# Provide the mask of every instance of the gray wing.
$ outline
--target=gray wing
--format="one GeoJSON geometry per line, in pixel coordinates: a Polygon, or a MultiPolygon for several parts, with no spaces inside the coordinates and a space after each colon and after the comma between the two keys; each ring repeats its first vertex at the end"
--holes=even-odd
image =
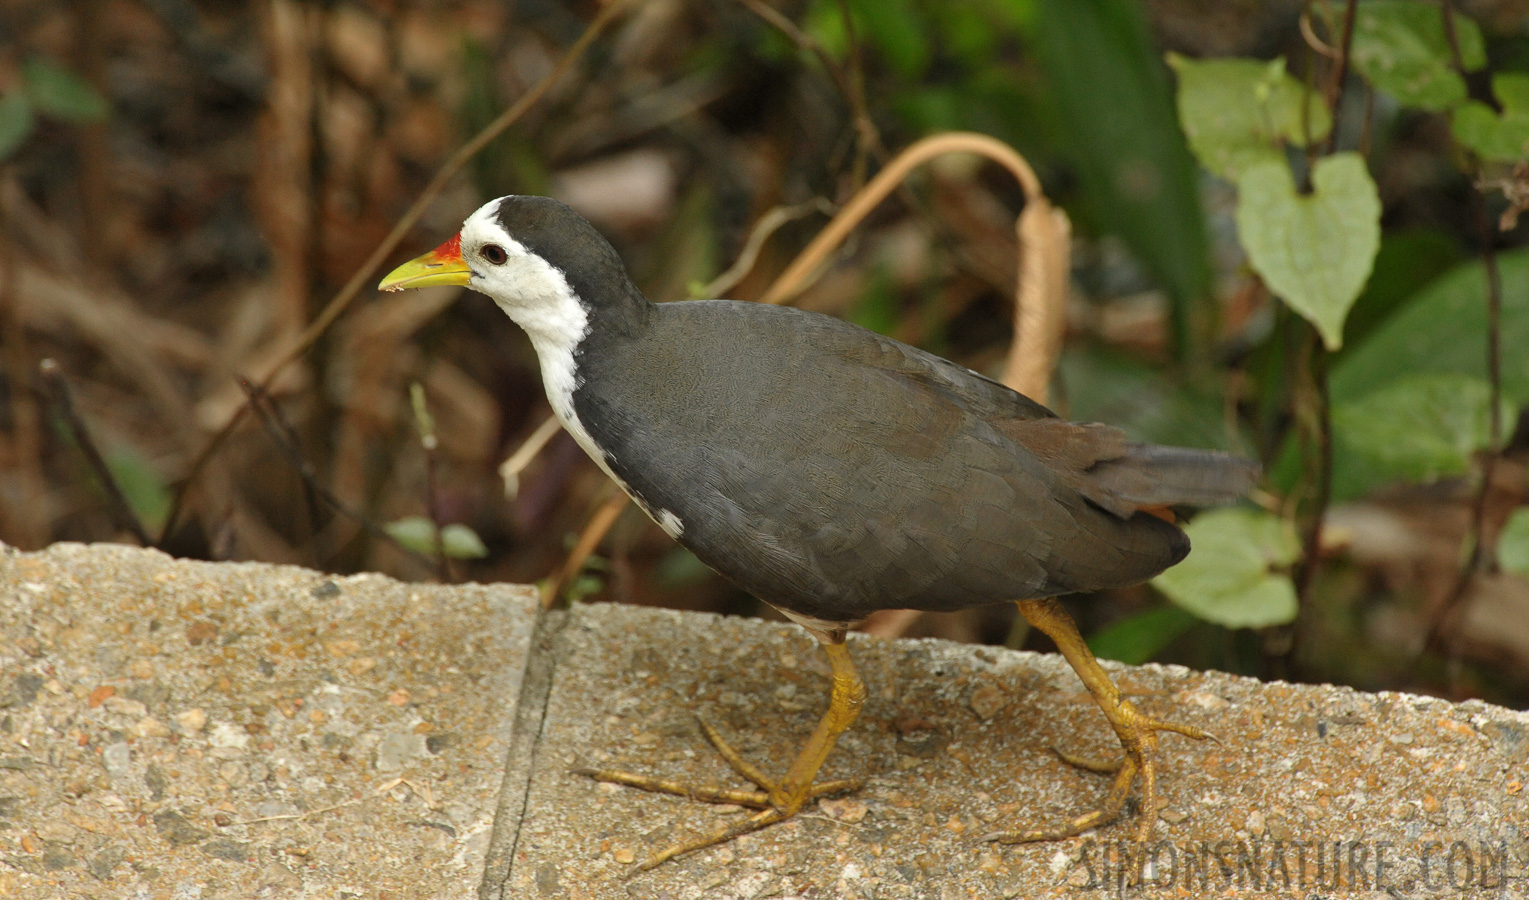
{"type": "Polygon", "coordinates": [[[581,418],[601,445],[613,448],[617,472],[651,509],[672,511],[684,527],[679,540],[707,563],[769,603],[830,621],[854,620],[880,608],[944,609],[1140,582],[1176,561],[1188,550],[1182,531],[1153,517],[1112,514],[1085,497],[1078,474],[1025,448],[1025,428],[1055,435],[1055,428],[1103,428],[1066,424],[1040,405],[964,368],[830,317],[754,304],[711,301],[663,305],[647,336],[600,361],[576,396],[581,418]],[[622,383],[665,385],[660,397],[619,388],[622,383]],[[714,335],[711,347],[696,347],[687,335],[714,335]]]}

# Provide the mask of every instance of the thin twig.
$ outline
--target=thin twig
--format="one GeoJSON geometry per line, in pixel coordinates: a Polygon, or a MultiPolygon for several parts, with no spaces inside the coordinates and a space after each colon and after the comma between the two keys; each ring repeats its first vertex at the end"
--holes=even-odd
{"type": "Polygon", "coordinates": [[[437,454],[439,442],[435,432],[433,418],[429,412],[423,386],[417,381],[410,385],[411,402],[416,428],[425,457],[426,493],[426,508],[433,527],[434,546],[439,578],[444,582],[451,582],[455,580],[445,548],[443,535],[444,525],[440,509],[437,485],[437,454]]]}
{"type": "MultiPolygon", "coordinates": [[[[29,343],[18,289],[19,269],[15,243],[12,239],[12,213],[9,190],[0,190],[0,345],[4,346],[5,370],[10,386],[9,401],[12,437],[8,455],[13,462],[18,502],[15,507],[0,514],[0,529],[8,522],[14,528],[12,540],[25,547],[39,547],[48,542],[49,536],[45,498],[46,483],[43,466],[41,417],[35,395],[21,387],[30,380],[31,369],[29,343]]],[[[8,174],[5,167],[0,167],[0,174],[8,174]]]]}
{"type": "Polygon", "coordinates": [[[1365,82],[1363,86],[1365,100],[1362,124],[1357,146],[1357,151],[1362,157],[1369,158],[1371,148],[1374,123],[1374,110],[1375,92],[1372,86],[1365,82]]]}
{"type": "MultiPolygon", "coordinates": [[[[852,65],[849,72],[831,56],[819,41],[799,28],[794,22],[760,0],[738,0],[765,22],[778,30],[801,49],[812,54],[827,72],[850,109],[855,125],[859,149],[857,157],[862,158],[867,152],[879,162],[886,162],[888,152],[869,112],[865,97],[859,47],[847,7],[841,5],[841,12],[846,18],[845,25],[852,55],[852,65]]],[[[856,189],[860,188],[863,178],[863,167],[853,176],[856,189]]]]}
{"type": "Polygon", "coordinates": [[[287,813],[264,816],[230,822],[230,827],[244,826],[275,821],[299,820],[339,810],[385,794],[402,785],[408,785],[426,804],[427,808],[434,808],[433,793],[429,788],[427,783],[419,786],[407,778],[395,777],[373,789],[369,797],[356,797],[330,805],[296,813],[287,813]]]}
{"type": "Polygon", "coordinates": [[[1322,40],[1315,32],[1312,25],[1309,6],[1303,9],[1298,19],[1298,24],[1300,32],[1307,45],[1317,53],[1331,59],[1336,59],[1339,55],[1339,51],[1335,49],[1322,40]]]}
{"type": "Polygon", "coordinates": [[[519,493],[519,476],[541,450],[560,431],[561,425],[555,415],[548,415],[545,419],[510,457],[499,466],[498,473],[504,484],[506,499],[513,500],[519,493]]]}
{"type": "MultiPolygon", "coordinates": [[[[320,528],[320,502],[314,483],[304,477],[301,481],[309,528],[310,558],[315,568],[321,568],[323,562],[316,539],[320,528]]],[[[281,407],[267,394],[263,395],[264,407],[271,423],[280,429],[287,446],[300,449],[302,443],[296,429],[282,411],[281,407]]]]}
{"type": "Polygon", "coordinates": [[[50,404],[61,417],[107,496],[110,515],[119,527],[130,531],[144,548],[152,545],[146,530],[130,504],[76,409],[67,381],[59,365],[52,359],[43,359],[39,365],[39,375],[50,404]]]}
{"type": "MultiPolygon", "coordinates": [[[[1470,527],[1467,537],[1470,550],[1450,592],[1429,618],[1424,645],[1425,649],[1447,650],[1454,644],[1452,639],[1479,573],[1494,570],[1497,565],[1497,543],[1487,541],[1485,526],[1489,494],[1492,489],[1497,462],[1502,450],[1501,278],[1494,250],[1495,239],[1480,188],[1473,193],[1472,206],[1487,282],[1487,324],[1486,363],[1489,386],[1489,430],[1488,445],[1483,453],[1481,478],[1473,497],[1470,527]]],[[[1442,7],[1446,35],[1450,44],[1453,69],[1464,80],[1465,72],[1451,1],[1443,0],[1442,7]]],[[[1473,182],[1480,181],[1482,165],[1475,153],[1465,147],[1473,182]]]]}
{"type": "Polygon", "coordinates": [[[1350,62],[1353,37],[1358,4],[1357,0],[1347,0],[1342,28],[1340,47],[1330,79],[1324,93],[1328,106],[1332,113],[1332,124],[1323,153],[1324,157],[1335,153],[1338,137],[1338,118],[1344,90],[1344,84],[1350,62]]]}
{"type": "Polygon", "coordinates": [[[697,299],[715,298],[730,290],[746,277],[753,268],[766,241],[780,228],[815,211],[831,216],[835,212],[833,205],[823,197],[817,197],[812,200],[789,207],[778,206],[769,210],[757,221],[737,259],[729,269],[707,284],[693,292],[697,299]]]}
{"type": "MultiPolygon", "coordinates": [[[[1281,654],[1287,666],[1296,658],[1302,614],[1310,608],[1310,592],[1319,559],[1327,509],[1331,501],[1333,466],[1333,439],[1328,368],[1328,353],[1322,338],[1315,328],[1309,324],[1304,330],[1311,355],[1310,373],[1315,403],[1315,431],[1308,434],[1316,453],[1315,494],[1302,537],[1302,556],[1293,573],[1297,605],[1297,626],[1289,632],[1289,642],[1281,654]]],[[[1332,112],[1332,123],[1321,156],[1331,156],[1337,148],[1339,114],[1344,92],[1357,10],[1357,0],[1347,0],[1338,57],[1323,98],[1332,112]]]]}
{"type": "Polygon", "coordinates": [[[273,399],[262,387],[251,379],[241,377],[236,380],[248,399],[244,407],[253,411],[268,435],[287,458],[307,486],[325,503],[338,513],[356,522],[369,533],[392,544],[418,560],[429,563],[428,557],[402,544],[382,526],[360,511],[353,509],[324,486],[299,447],[289,443],[280,422],[281,418],[273,399]]]}
{"type": "MultiPolygon", "coordinates": [[[[258,381],[265,390],[286,366],[303,355],[344,311],[397,247],[454,176],[480,151],[517,121],[570,70],[597,37],[626,4],[626,0],[613,0],[603,8],[578,39],[568,49],[549,73],[508,109],[465,144],[442,166],[399,221],[363,264],[329,302],[315,320],[294,340],[293,344],[258,381]]],[[[183,500],[202,469],[236,427],[248,407],[240,406],[231,418],[208,442],[191,466],[181,489],[176,496],[162,533],[167,535],[183,505],[183,500]]]]}
{"type": "Polygon", "coordinates": [[[1317,453],[1315,495],[1308,523],[1303,536],[1302,560],[1293,573],[1298,609],[1309,609],[1309,591],[1314,572],[1317,566],[1326,511],[1331,499],[1333,460],[1333,449],[1327,351],[1314,327],[1308,327],[1307,331],[1311,345],[1311,373],[1315,398],[1316,430],[1313,436],[1317,453]]]}
{"type": "Polygon", "coordinates": [[[864,184],[869,157],[881,148],[880,136],[870,116],[866,100],[862,48],[855,26],[848,0],[838,0],[840,15],[843,24],[849,57],[847,74],[850,93],[849,98],[854,117],[857,135],[857,149],[851,171],[851,183],[856,190],[864,184]]]}

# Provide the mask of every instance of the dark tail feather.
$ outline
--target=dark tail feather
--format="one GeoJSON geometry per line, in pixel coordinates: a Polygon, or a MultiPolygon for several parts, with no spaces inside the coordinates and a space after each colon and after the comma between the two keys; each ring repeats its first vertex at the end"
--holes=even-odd
{"type": "Polygon", "coordinates": [[[1251,461],[1220,452],[1134,443],[1128,444],[1125,455],[1096,464],[1089,473],[1093,481],[1114,499],[1140,507],[1155,506],[1212,506],[1232,503],[1248,494],[1256,485],[1260,472],[1259,467],[1251,461]]]}

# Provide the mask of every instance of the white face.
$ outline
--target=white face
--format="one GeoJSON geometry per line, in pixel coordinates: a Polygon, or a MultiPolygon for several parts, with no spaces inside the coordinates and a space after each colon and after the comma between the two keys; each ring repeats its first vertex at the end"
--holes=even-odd
{"type": "Polygon", "coordinates": [[[580,422],[572,400],[581,383],[573,354],[589,331],[589,314],[561,271],[528,249],[503,228],[498,219],[499,199],[485,204],[465,221],[460,231],[460,255],[471,271],[470,287],[490,297],[513,321],[526,331],[537,354],[549,403],[562,425],[599,466],[675,539],[684,532],[684,523],[669,510],[652,510],[614,473],[605,454],[580,422]]]}
{"type": "Polygon", "coordinates": [[[573,405],[573,394],[580,385],[573,352],[589,331],[588,315],[561,271],[517,242],[498,222],[499,199],[484,205],[465,221],[460,231],[460,254],[473,273],[468,286],[490,297],[529,336],[538,357],[548,401],[561,423],[603,468],[607,465],[603,455],[579,421],[573,405]]]}
{"type": "Polygon", "coordinates": [[[497,216],[500,200],[494,200],[481,207],[466,220],[461,229],[460,253],[472,272],[469,286],[489,297],[530,336],[545,367],[548,353],[570,353],[588,331],[588,315],[561,271],[522,245],[500,225],[497,216]]]}

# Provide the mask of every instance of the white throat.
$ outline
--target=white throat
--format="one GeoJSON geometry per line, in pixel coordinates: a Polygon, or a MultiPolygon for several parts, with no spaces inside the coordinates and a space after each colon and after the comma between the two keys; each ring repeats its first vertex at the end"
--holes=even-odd
{"type": "Polygon", "coordinates": [[[577,374],[575,354],[590,330],[589,312],[568,281],[564,272],[524,246],[500,226],[497,217],[499,201],[491,201],[466,220],[461,231],[461,250],[472,271],[470,286],[490,297],[529,337],[536,352],[549,404],[562,426],[609,477],[629,495],[672,536],[677,537],[684,529],[677,517],[665,510],[651,511],[613,471],[605,454],[582,424],[574,407],[574,395],[582,383],[577,374]],[[496,265],[486,263],[478,255],[485,244],[499,245],[508,258],[496,265]]]}
{"type": "Polygon", "coordinates": [[[562,271],[525,247],[499,225],[497,218],[498,200],[484,205],[463,223],[461,246],[472,270],[470,286],[491,298],[529,337],[538,358],[548,401],[561,424],[602,468],[609,472],[607,461],[579,420],[572,399],[581,382],[576,372],[575,352],[589,332],[589,314],[562,271]],[[509,258],[500,265],[490,265],[476,258],[480,249],[487,244],[499,245],[509,258]]]}

